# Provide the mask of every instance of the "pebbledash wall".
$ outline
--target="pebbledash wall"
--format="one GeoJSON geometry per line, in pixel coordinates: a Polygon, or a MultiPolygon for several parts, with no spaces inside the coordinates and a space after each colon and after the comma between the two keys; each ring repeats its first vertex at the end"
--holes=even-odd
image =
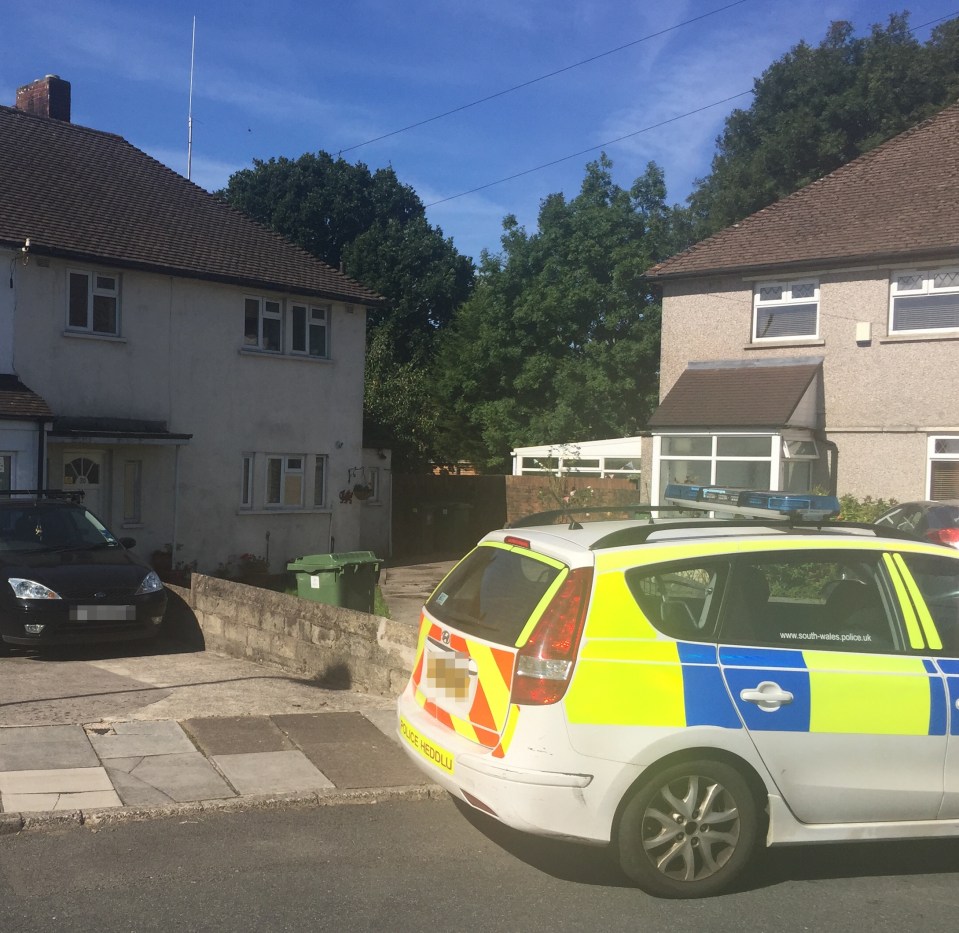
{"type": "Polygon", "coordinates": [[[237,658],[276,665],[295,675],[315,680],[317,686],[335,689],[351,689],[378,695],[397,696],[404,689],[414,662],[417,634],[415,626],[377,616],[302,599],[294,596],[194,573],[190,588],[167,585],[171,593],[167,621],[178,636],[189,638],[190,627],[199,627],[205,648],[218,650],[237,658]]]}

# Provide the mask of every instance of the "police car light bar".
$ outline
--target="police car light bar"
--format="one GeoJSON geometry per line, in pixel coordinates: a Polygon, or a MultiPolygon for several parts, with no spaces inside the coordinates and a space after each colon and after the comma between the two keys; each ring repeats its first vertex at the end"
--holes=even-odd
{"type": "Polygon", "coordinates": [[[838,497],[805,493],[793,493],[751,490],[729,487],[702,486],[689,484],[672,483],[667,485],[664,496],[665,503],[708,511],[729,512],[741,515],[765,518],[797,517],[810,520],[833,518],[839,516],[840,506],[838,497]]]}

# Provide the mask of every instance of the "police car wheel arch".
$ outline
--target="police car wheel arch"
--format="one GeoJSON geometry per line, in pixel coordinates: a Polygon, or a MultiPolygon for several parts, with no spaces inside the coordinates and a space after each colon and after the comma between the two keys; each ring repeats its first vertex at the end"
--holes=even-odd
{"type": "Polygon", "coordinates": [[[761,834],[761,811],[749,782],[735,767],[714,759],[700,759],[679,762],[653,772],[640,784],[623,809],[617,828],[617,846],[622,870],[640,887],[654,896],[690,898],[710,896],[728,887],[748,865],[761,834]]]}

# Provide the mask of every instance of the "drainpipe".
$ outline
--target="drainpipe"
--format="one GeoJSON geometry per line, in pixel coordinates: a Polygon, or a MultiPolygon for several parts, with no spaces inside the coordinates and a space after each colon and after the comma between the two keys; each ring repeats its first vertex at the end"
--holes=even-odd
{"type": "Polygon", "coordinates": [[[38,421],[37,466],[37,472],[36,489],[39,491],[45,488],[44,478],[45,466],[45,441],[47,426],[47,422],[42,420],[38,421]]]}
{"type": "Polygon", "coordinates": [[[179,483],[179,466],[180,452],[181,444],[176,444],[175,449],[174,486],[173,521],[171,548],[171,558],[174,569],[176,565],[177,542],[178,528],[178,505],[179,483]]]}
{"type": "Polygon", "coordinates": [[[839,453],[837,444],[824,438],[822,442],[829,453],[830,464],[828,468],[829,480],[829,494],[833,496],[838,495],[837,491],[838,477],[838,465],[839,453]]]}

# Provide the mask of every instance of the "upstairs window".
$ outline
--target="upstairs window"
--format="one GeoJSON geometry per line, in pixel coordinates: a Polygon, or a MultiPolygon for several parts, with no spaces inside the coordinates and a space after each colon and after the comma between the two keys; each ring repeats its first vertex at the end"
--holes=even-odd
{"type": "Polygon", "coordinates": [[[249,296],[244,299],[244,347],[249,350],[319,359],[329,359],[331,309],[327,306],[316,306],[301,302],[288,303],[284,300],[249,296]]]}
{"type": "Polygon", "coordinates": [[[68,329],[75,331],[114,336],[119,334],[119,276],[85,271],[71,270],[68,275],[68,312],[67,319],[68,329]]]}
{"type": "Polygon", "coordinates": [[[270,352],[283,352],[283,336],[281,302],[274,300],[247,297],[245,301],[245,319],[244,342],[247,347],[270,352]]]}
{"type": "Polygon", "coordinates": [[[766,283],[757,285],[754,295],[753,341],[816,338],[818,334],[819,285],[814,281],[766,283]]]}
{"type": "Polygon", "coordinates": [[[908,270],[895,273],[892,279],[890,333],[929,332],[953,331],[959,329],[959,267],[927,271],[908,270]]]}
{"type": "Polygon", "coordinates": [[[316,307],[294,304],[291,308],[291,352],[295,354],[304,354],[319,358],[328,358],[327,322],[328,318],[328,309],[324,307],[316,307]]]}

